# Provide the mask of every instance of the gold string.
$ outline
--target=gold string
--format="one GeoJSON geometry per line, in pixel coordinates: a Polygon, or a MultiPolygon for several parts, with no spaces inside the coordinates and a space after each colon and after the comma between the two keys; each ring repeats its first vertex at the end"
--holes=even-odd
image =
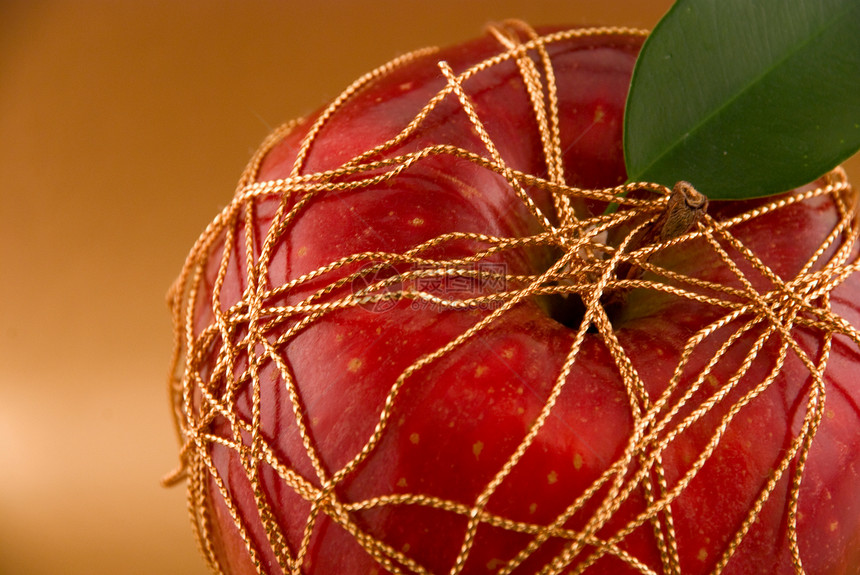
{"type": "Polygon", "coordinates": [[[478,528],[485,525],[531,536],[528,544],[495,572],[509,575],[550,541],[564,542],[560,551],[543,566],[541,574],[581,573],[608,554],[643,574],[656,572],[621,546],[625,538],[645,523],[651,524],[663,573],[682,573],[672,506],[709,459],[736,415],[775,382],[791,352],[812,375],[803,424],[714,566],[713,574],[725,570],[782,477],[789,477],[786,538],[796,572],[804,570],[797,534],[798,504],[806,461],[822,418],[826,392],[825,372],[834,334],[843,334],[860,347],[860,331],[831,310],[829,293],[857,271],[856,247],[859,236],[856,193],[839,168],[817,187],[769,201],[739,215],[719,221],[708,215],[686,234],[647,245],[635,246],[635,234],[664,210],[670,190],[646,182],[590,191],[565,185],[556,81],[548,46],[575,37],[622,34],[644,36],[646,31],[623,28],[575,29],[541,36],[522,22],[509,22],[489,28],[502,51],[458,74],[439,61],[445,84],[397,135],[330,170],[304,174],[307,158],[319,135],[337,111],[367,85],[406,64],[435,53],[433,48],[405,55],[359,78],[317,116],[302,139],[289,178],[265,181],[257,180],[265,156],[299,125],[297,121],[279,128],[262,144],[241,177],[233,199],[200,235],[168,297],[175,327],[169,389],[180,447],[180,467],[164,479],[165,484],[188,481],[187,503],[201,551],[213,572],[222,573],[213,537],[212,497],[221,497],[258,573],[266,573],[260,553],[210,452],[215,444],[235,452],[249,483],[269,545],[283,573],[300,573],[308,557],[314,528],[323,515],[346,530],[389,573],[430,573],[414,559],[364,530],[356,513],[391,506],[424,506],[465,518],[466,529],[450,574],[461,573],[473,549],[478,528]],[[409,378],[468,342],[525,299],[552,295],[581,297],[586,308],[546,402],[511,455],[471,504],[415,493],[383,495],[360,501],[342,501],[336,487],[376,450],[391,422],[402,390],[409,378]],[[269,285],[269,266],[279,241],[312,200],[324,194],[361,190],[391,180],[422,159],[442,155],[456,157],[502,176],[542,229],[529,237],[512,238],[457,232],[443,234],[403,252],[360,252],[328,263],[280,285],[269,285]],[[303,409],[301,385],[278,350],[308,327],[337,310],[403,300],[425,301],[441,309],[486,309],[491,311],[447,344],[408,366],[390,387],[374,429],[360,450],[341,468],[329,472],[323,464],[303,409]],[[489,499],[520,462],[548,420],[577,360],[588,330],[596,330],[606,346],[627,391],[633,428],[621,455],[549,525],[517,521],[487,511],[489,499]],[[669,383],[658,397],[652,397],[615,333],[604,303],[605,293],[645,288],[708,305],[724,313],[687,340],[669,383]],[[519,172],[505,163],[464,86],[465,81],[508,60],[516,66],[533,109],[548,176],[519,172]],[[795,278],[781,278],[731,233],[735,227],[775,211],[822,196],[830,197],[840,218],[795,278]],[[473,265],[496,254],[538,246],[559,248],[562,256],[544,272],[533,275],[504,274],[500,291],[458,299],[418,290],[419,280],[475,276],[473,265]],[[280,460],[261,432],[261,365],[270,359],[284,382],[290,409],[314,475],[308,479],[280,460]],[[417,133],[432,111],[446,99],[455,98],[483,145],[486,155],[443,143],[381,159],[380,155],[417,133]],[[654,265],[651,254],[703,239],[739,282],[737,287],[719,285],[654,265]],[[291,549],[261,484],[260,465],[268,465],[287,486],[311,506],[300,541],[291,549]],[[661,459],[676,437],[721,405],[725,413],[700,453],[671,485],[661,459]],[[741,338],[760,330],[733,374],[694,406],[691,399],[705,388],[719,359],[741,338]],[[780,341],[772,370],[731,405],[723,404],[752,366],[755,356],[772,337],[780,341]],[[247,285],[240,299],[222,310],[222,293],[233,254],[242,254],[247,285]],[[681,385],[682,377],[703,342],[740,321],[692,380],[681,385]],[[623,504],[636,492],[644,494],[645,509],[612,534],[605,529],[623,504]],[[255,201],[268,197],[282,199],[270,229],[257,238],[255,201]],[[430,250],[464,239],[482,247],[469,256],[448,260],[426,257],[430,250]],[[573,210],[573,199],[616,202],[624,208],[610,215],[586,216],[573,210]],[[817,330],[824,340],[818,357],[810,358],[793,337],[795,327],[817,330]],[[299,302],[282,306],[266,302],[329,277],[336,277],[299,302]],[[771,284],[769,292],[758,292],[728,251],[738,254],[771,284]],[[545,190],[553,199],[554,215],[543,214],[526,188],[545,190]],[[615,277],[621,264],[633,265],[663,280],[615,277]],[[239,394],[250,389],[251,417],[246,421],[235,410],[239,394]],[[596,508],[576,531],[564,526],[596,501],[596,508]],[[195,326],[195,314],[204,306],[212,316],[211,326],[195,326]],[[412,268],[379,280],[376,273],[396,264],[412,268]],[[332,295],[369,277],[371,283],[340,298],[332,295]],[[627,229],[614,246],[601,239],[609,231],[627,229]],[[228,437],[211,431],[217,417],[227,421],[228,437]],[[649,198],[634,197],[637,190],[653,192],[649,198]],[[281,328],[276,342],[265,335],[281,328]]]}

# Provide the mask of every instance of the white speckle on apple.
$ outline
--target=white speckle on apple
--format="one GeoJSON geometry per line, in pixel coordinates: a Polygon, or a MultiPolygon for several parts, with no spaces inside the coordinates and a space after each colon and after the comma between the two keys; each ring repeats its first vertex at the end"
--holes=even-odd
{"type": "Polygon", "coordinates": [[[356,373],[363,367],[363,362],[360,358],[354,357],[349,360],[347,368],[350,373],[356,373]]]}
{"type": "Polygon", "coordinates": [[[480,454],[482,451],[484,446],[483,442],[479,441],[476,441],[473,445],[472,447],[472,451],[476,459],[479,458],[480,454]]]}

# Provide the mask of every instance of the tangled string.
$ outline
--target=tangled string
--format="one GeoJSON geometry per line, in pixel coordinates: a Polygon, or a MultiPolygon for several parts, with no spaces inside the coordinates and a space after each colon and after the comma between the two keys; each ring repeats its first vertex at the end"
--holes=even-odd
{"type": "MultiPolygon", "coordinates": [[[[646,33],[622,28],[569,30],[540,36],[519,23],[493,29],[499,53],[458,74],[441,61],[444,86],[395,137],[326,171],[309,172],[304,167],[318,137],[343,106],[374,81],[433,51],[410,53],[360,78],[304,129],[289,178],[258,180],[266,156],[299,128],[296,121],[274,132],[252,159],[233,198],[197,240],[169,297],[175,324],[175,350],[169,389],[181,444],[181,467],[164,481],[169,484],[188,479],[188,506],[204,553],[216,573],[223,570],[213,537],[213,499],[228,513],[258,572],[267,572],[264,557],[273,556],[284,573],[300,573],[310,558],[314,530],[324,517],[348,532],[379,568],[391,573],[431,573],[408,550],[368,527],[367,511],[421,507],[456,516],[463,525],[450,573],[462,572],[476,549],[479,531],[487,527],[528,536],[512,557],[492,565],[493,572],[509,574],[541,553],[540,573],[582,572],[605,557],[613,557],[641,573],[656,573],[646,559],[625,548],[625,540],[644,525],[652,527],[663,573],[682,572],[673,507],[713,456],[734,418],[778,381],[789,358],[799,358],[809,378],[802,421],[710,570],[720,573],[729,563],[775,491],[787,480],[785,535],[796,571],[803,571],[798,533],[798,508],[805,465],[824,414],[828,356],[838,334],[860,346],[858,330],[832,309],[830,294],[858,271],[856,194],[840,169],[800,192],[753,204],[731,215],[704,215],[680,235],[641,241],[643,234],[665,212],[672,190],[642,182],[604,189],[581,189],[565,184],[557,93],[549,47],[575,37],[646,33]],[[404,487],[349,500],[345,486],[404,424],[413,381],[494,328],[504,317],[532,302],[581,303],[563,361],[549,382],[539,410],[527,415],[526,428],[473,500],[456,500],[404,487]],[[537,231],[516,238],[452,231],[397,251],[359,251],[302,273],[273,279],[289,232],[312,202],[336,194],[357,193],[398,180],[427,158],[450,157],[501,177],[538,223],[537,231]],[[357,450],[340,460],[324,452],[306,405],[313,394],[284,350],[315,326],[359,313],[385,318],[394,309],[475,318],[443,345],[411,360],[395,379],[377,383],[386,391],[357,450]],[[627,439],[584,491],[571,493],[548,522],[496,514],[492,499],[522,464],[572,385],[588,338],[600,338],[626,393],[629,417],[627,439]],[[701,306],[712,314],[677,353],[674,371],[658,387],[639,371],[614,326],[613,309],[644,292],[701,306]],[[546,175],[528,174],[509,165],[490,136],[467,88],[470,79],[506,62],[515,62],[531,102],[546,164],[546,175]],[[794,206],[825,201],[836,216],[818,249],[794,277],[781,277],[733,231],[794,206]],[[484,147],[471,150],[443,142],[389,154],[415,135],[438,106],[455,101],[484,147]],[[262,428],[268,385],[279,385],[284,404],[280,416],[305,452],[308,464],[300,469],[262,428]],[[665,265],[659,254],[680,253],[692,245],[704,246],[735,281],[727,286],[665,265]],[[238,503],[236,485],[212,454],[219,449],[241,466],[270,549],[264,550],[238,503]],[[303,503],[301,537],[287,534],[265,478],[275,476],[303,503]],[[716,423],[683,468],[667,471],[663,456],[693,425],[717,417],[716,423]],[[497,264],[507,256],[536,249],[556,249],[557,259],[533,274],[497,264]],[[754,359],[766,346],[773,359],[768,370],[750,383],[754,359]],[[718,372],[720,359],[745,340],[745,348],[731,372],[718,372]],[[582,205],[618,203],[617,211],[583,216],[582,205]],[[798,330],[816,335],[817,355],[798,339],[798,330]],[[554,215],[532,199],[537,191],[552,197],[554,215]],[[641,509],[631,514],[624,505],[635,496],[644,498],[641,509]],[[445,256],[447,246],[469,246],[472,253],[445,256]],[[458,281],[466,287],[458,293],[449,286],[458,281]],[[264,215],[264,201],[278,208],[264,215]]],[[[322,349],[312,362],[329,362],[322,349]]]]}

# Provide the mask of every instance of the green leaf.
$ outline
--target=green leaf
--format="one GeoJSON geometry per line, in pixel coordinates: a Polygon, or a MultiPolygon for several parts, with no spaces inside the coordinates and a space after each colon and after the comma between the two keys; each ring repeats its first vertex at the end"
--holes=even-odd
{"type": "Polygon", "coordinates": [[[624,132],[625,160],[630,181],[651,181],[669,186],[686,179],[711,199],[735,199],[770,195],[803,185],[822,175],[860,149],[860,0],[678,0],[655,28],[644,45],[636,65],[627,102],[624,132]]]}

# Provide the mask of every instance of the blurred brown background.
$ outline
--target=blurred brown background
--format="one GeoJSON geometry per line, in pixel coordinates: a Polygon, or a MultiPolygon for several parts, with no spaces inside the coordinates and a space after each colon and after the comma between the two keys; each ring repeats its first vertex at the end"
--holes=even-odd
{"type": "MultiPolygon", "coordinates": [[[[0,574],[204,574],[188,522],[182,488],[162,489],[158,480],[176,465],[176,444],[166,400],[166,374],[171,344],[171,328],[164,297],[194,239],[229,198],[246,160],[269,130],[324,103],[362,73],[402,53],[421,46],[452,43],[476,35],[488,21],[520,16],[534,24],[589,23],[652,27],[672,0],[572,0],[545,2],[530,0],[393,0],[369,2],[215,1],[0,1],[0,470],[0,574]]],[[[848,172],[860,175],[860,161],[853,159],[848,172]]]]}

